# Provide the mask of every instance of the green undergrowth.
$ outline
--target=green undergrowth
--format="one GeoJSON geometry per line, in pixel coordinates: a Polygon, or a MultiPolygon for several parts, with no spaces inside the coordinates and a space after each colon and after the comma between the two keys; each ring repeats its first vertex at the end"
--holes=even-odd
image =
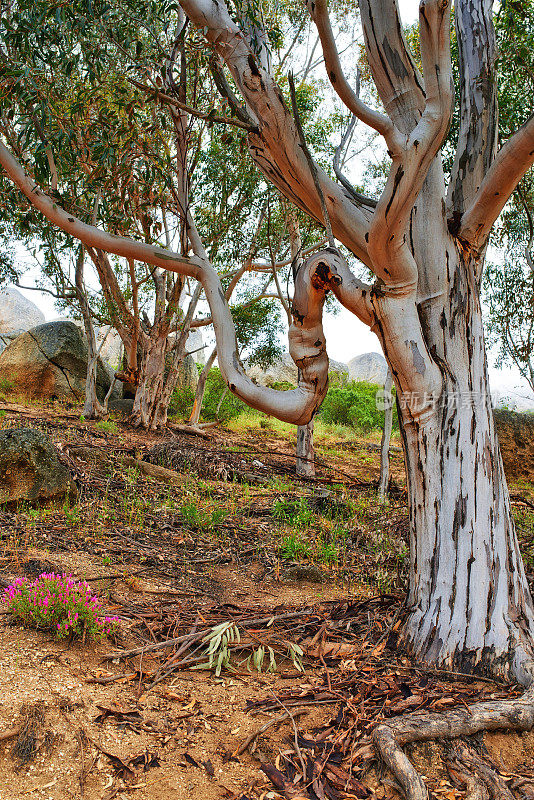
{"type": "MultiPolygon", "coordinates": [[[[374,431],[381,431],[383,427],[384,413],[380,386],[363,381],[341,383],[332,376],[331,384],[315,422],[317,434],[326,433],[333,433],[344,438],[355,431],[365,434],[374,431]]],[[[251,409],[242,401],[229,392],[225,381],[219,369],[213,367],[208,374],[202,408],[202,420],[209,421],[217,420],[228,425],[235,431],[259,429],[270,430],[277,433],[294,435],[294,426],[285,425],[274,418],[251,409]]],[[[171,415],[184,419],[189,417],[194,401],[194,391],[189,387],[178,387],[174,392],[169,410],[171,415]]],[[[286,381],[273,384],[272,388],[283,392],[295,388],[286,381]]],[[[398,429],[396,409],[394,409],[394,430],[398,429]]]]}

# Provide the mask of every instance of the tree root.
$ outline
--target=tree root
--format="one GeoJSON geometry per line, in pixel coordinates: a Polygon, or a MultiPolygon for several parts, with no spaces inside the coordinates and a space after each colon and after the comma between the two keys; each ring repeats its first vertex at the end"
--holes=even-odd
{"type": "Polygon", "coordinates": [[[464,764],[459,761],[455,756],[452,761],[448,760],[446,763],[447,770],[454,785],[459,786],[465,785],[467,791],[466,800],[489,800],[489,794],[487,788],[481,781],[476,779],[470,771],[465,768],[464,764]]]}
{"type": "Polygon", "coordinates": [[[453,747],[453,754],[457,761],[470,772],[476,774],[480,781],[479,786],[486,793],[479,796],[485,797],[489,797],[493,800],[514,800],[514,796],[508,788],[504,780],[477,753],[463,742],[456,742],[453,747]]]}
{"type": "MultiPolygon", "coordinates": [[[[392,719],[377,726],[373,732],[373,742],[379,754],[402,788],[407,800],[428,800],[428,792],[423,780],[401,748],[406,744],[442,738],[450,739],[493,730],[524,731],[529,730],[534,726],[534,686],[520,698],[507,701],[492,701],[454,709],[444,713],[416,713],[392,719]]],[[[472,780],[470,788],[471,800],[481,800],[486,796],[480,783],[488,790],[491,797],[506,800],[513,797],[498,775],[466,746],[458,745],[458,757],[465,769],[476,771],[481,781],[472,780]]]]}

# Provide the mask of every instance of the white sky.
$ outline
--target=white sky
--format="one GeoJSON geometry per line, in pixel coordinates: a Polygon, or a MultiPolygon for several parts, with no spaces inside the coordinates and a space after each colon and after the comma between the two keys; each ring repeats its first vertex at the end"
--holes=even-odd
{"type": "MultiPolygon", "coordinates": [[[[346,363],[359,354],[372,351],[381,352],[380,344],[376,336],[352,314],[342,307],[337,314],[325,314],[324,324],[329,358],[346,363]]],[[[523,398],[534,403],[534,396],[516,368],[495,369],[493,365],[495,358],[490,352],[489,357],[491,382],[494,393],[509,395],[515,400],[523,398]]],[[[47,319],[52,319],[58,316],[52,297],[46,293],[20,290],[41,308],[47,319]]],[[[414,22],[418,16],[418,0],[399,0],[400,9],[403,23],[408,24],[414,22]]],[[[29,284],[33,283],[31,274],[27,273],[22,281],[29,284]]],[[[19,251],[21,260],[30,261],[31,257],[19,251]]]]}

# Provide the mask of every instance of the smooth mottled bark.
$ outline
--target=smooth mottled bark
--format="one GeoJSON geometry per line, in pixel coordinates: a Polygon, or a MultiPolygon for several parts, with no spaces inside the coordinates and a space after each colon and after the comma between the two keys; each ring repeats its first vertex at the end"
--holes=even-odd
{"type": "MultiPolygon", "coordinates": [[[[302,477],[315,477],[314,422],[313,418],[305,425],[298,425],[297,430],[296,455],[296,474],[302,477]]],[[[286,213],[286,217],[290,242],[290,249],[292,264],[293,280],[297,275],[298,271],[302,266],[302,240],[296,210],[291,206],[286,213]]],[[[277,280],[277,287],[281,295],[279,284],[277,280]]],[[[291,318],[289,313],[289,322],[291,318]]]]}
{"type": "Polygon", "coordinates": [[[107,414],[107,403],[102,404],[97,395],[97,378],[98,352],[92,316],[86,292],[84,281],[84,269],[85,251],[83,245],[80,246],[75,269],[75,284],[77,300],[82,315],[88,350],[88,359],[83,414],[86,419],[100,419],[107,414]]]}
{"type": "Polygon", "coordinates": [[[298,426],[297,433],[296,458],[296,474],[303,477],[315,477],[315,451],[313,438],[314,420],[312,420],[306,425],[302,426],[298,426]]]}

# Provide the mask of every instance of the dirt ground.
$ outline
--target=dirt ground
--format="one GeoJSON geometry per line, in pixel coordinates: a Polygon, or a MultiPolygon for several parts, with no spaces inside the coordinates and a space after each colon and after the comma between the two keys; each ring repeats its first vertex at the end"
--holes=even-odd
{"type": "MultiPolygon", "coordinates": [[[[85,800],[193,800],[282,798],[260,766],[270,764],[290,776],[300,753],[313,760],[319,752],[340,755],[324,763],[324,781],[311,798],[401,797],[369,748],[367,736],[378,718],[418,709],[443,709],[485,697],[513,697],[515,689],[459,676],[431,674],[415,667],[394,647],[404,591],[407,524],[400,448],[392,450],[392,501],[387,509],[377,507],[373,486],[379,468],[376,441],[326,439],[317,450],[321,465],[315,483],[295,479],[291,443],[271,431],[214,432],[208,441],[175,434],[147,434],[132,430],[119,419],[108,429],[80,421],[77,412],[5,406],[4,426],[27,424],[47,429],[70,469],[78,489],[77,499],[44,508],[19,507],[0,511],[0,577],[4,585],[15,577],[51,569],[88,579],[106,600],[107,609],[122,619],[114,641],[85,643],[54,639],[51,634],[22,628],[0,613],[0,800],[81,798],[85,800]],[[145,649],[225,621],[237,620],[246,639],[234,650],[231,670],[173,668],[171,659],[179,648],[145,649]],[[167,485],[119,462],[122,456],[146,461],[153,447],[172,440],[179,445],[171,463],[183,483],[167,485]],[[258,671],[247,658],[261,647],[275,649],[276,672],[258,671]],[[239,754],[239,747],[265,723],[285,714],[285,719],[263,731],[239,754]],[[302,662],[290,656],[289,641],[303,650],[302,662]],[[146,651],[126,658],[120,654],[136,647],[146,651]]],[[[510,735],[495,733],[476,739],[475,748],[498,770],[518,798],[534,797],[534,734],[510,735]]],[[[414,748],[409,754],[436,796],[450,800],[466,797],[466,787],[451,779],[448,744],[437,742],[414,748]]],[[[525,480],[513,486],[529,571],[532,485],[525,480]]],[[[197,666],[205,666],[206,654],[200,653],[197,666]]]]}

